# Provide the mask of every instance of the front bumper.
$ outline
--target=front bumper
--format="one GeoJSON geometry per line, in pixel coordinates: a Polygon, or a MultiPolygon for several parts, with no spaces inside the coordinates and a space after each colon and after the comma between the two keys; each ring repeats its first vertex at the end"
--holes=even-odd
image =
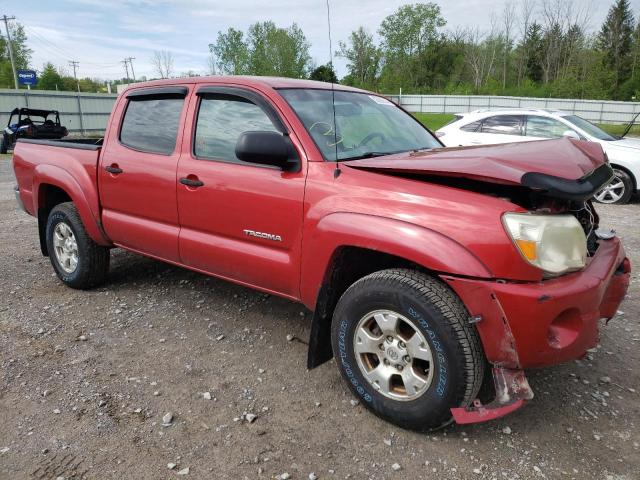
{"type": "Polygon", "coordinates": [[[453,408],[451,412],[457,423],[476,423],[498,418],[514,411],[533,398],[533,392],[528,385],[523,369],[560,363],[581,357],[598,342],[598,321],[603,318],[608,320],[614,316],[628,289],[631,265],[618,238],[601,240],[597,251],[584,270],[555,279],[534,283],[492,282],[443,276],[443,280],[460,296],[471,314],[470,321],[476,324],[488,361],[493,364],[493,375],[496,397],[489,405],[483,405],[477,399],[468,407],[453,408]]]}
{"type": "Polygon", "coordinates": [[[20,196],[19,186],[15,186],[14,188],[14,192],[15,198],[19,208],[24,212],[27,213],[23,202],[20,196]]]}
{"type": "Polygon", "coordinates": [[[488,360],[496,367],[514,369],[520,369],[552,365],[579,358],[598,343],[598,321],[603,318],[608,319],[614,316],[628,289],[630,272],[630,263],[618,238],[601,240],[598,249],[584,270],[554,279],[535,283],[497,282],[442,276],[443,280],[461,297],[476,325],[488,360]]]}

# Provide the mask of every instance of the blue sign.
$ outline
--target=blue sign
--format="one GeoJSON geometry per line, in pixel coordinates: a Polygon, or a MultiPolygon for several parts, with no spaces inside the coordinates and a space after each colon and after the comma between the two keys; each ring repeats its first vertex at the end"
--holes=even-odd
{"type": "Polygon", "coordinates": [[[18,70],[17,73],[18,79],[18,83],[22,85],[26,85],[35,86],[37,83],[37,76],[35,71],[31,70],[18,70]]]}

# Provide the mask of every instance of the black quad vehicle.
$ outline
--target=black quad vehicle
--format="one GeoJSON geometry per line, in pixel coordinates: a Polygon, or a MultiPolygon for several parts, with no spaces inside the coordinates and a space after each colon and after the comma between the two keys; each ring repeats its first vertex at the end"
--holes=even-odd
{"type": "Polygon", "coordinates": [[[55,110],[45,110],[25,108],[16,108],[11,112],[7,126],[4,130],[0,144],[0,153],[7,153],[8,150],[12,150],[18,138],[41,139],[49,140],[54,139],[60,139],[68,135],[67,127],[61,126],[59,112],[55,110]]]}

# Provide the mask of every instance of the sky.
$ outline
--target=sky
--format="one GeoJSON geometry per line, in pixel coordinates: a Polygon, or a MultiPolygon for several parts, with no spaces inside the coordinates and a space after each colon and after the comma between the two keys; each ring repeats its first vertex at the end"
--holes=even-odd
{"type": "MultiPolygon", "coordinates": [[[[157,77],[151,62],[154,50],[167,50],[173,53],[175,76],[190,71],[205,75],[208,69],[208,44],[215,42],[218,31],[225,31],[230,27],[246,30],[249,25],[259,21],[272,20],[279,26],[287,27],[294,22],[300,26],[311,44],[311,55],[316,65],[327,63],[330,57],[325,0],[54,0],[32,0],[20,2],[2,2],[4,13],[13,17],[25,27],[29,46],[33,50],[32,65],[40,69],[47,60],[71,73],[70,60],[79,61],[78,76],[105,79],[123,78],[125,74],[122,59],[134,56],[133,65],[136,77],[157,77]]],[[[330,0],[333,50],[337,49],[339,41],[345,41],[351,32],[361,26],[375,34],[381,21],[402,5],[410,2],[398,0],[330,0]]],[[[500,18],[506,1],[518,7],[523,0],[440,0],[442,13],[447,22],[446,30],[473,28],[484,34],[490,30],[493,18],[500,18]]],[[[565,3],[573,1],[574,9],[588,11],[588,28],[595,31],[599,28],[613,0],[528,0],[540,3],[544,1],[565,3]]],[[[345,59],[335,58],[333,62],[340,77],[346,74],[345,59]]],[[[630,0],[634,14],[640,17],[640,0],[630,0]]]]}

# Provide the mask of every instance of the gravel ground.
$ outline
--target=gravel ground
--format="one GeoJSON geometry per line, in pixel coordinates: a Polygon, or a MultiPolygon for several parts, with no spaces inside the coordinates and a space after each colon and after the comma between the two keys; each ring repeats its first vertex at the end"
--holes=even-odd
{"type": "MultiPolygon", "coordinates": [[[[606,479],[640,479],[640,355],[639,351],[640,275],[634,271],[630,295],[613,321],[602,332],[601,345],[583,360],[528,373],[536,398],[526,407],[502,420],[474,426],[454,426],[429,436],[400,430],[370,414],[349,395],[332,361],[310,372],[305,369],[306,348],[311,316],[300,305],[121,251],[113,251],[111,275],[105,287],[84,293],[66,288],[55,278],[48,260],[39,254],[36,221],[15,208],[8,157],[0,156],[0,296],[0,479],[97,478],[293,478],[355,478],[530,479],[541,478],[606,479]]],[[[633,263],[640,266],[640,203],[619,207],[599,206],[603,224],[615,227],[624,240],[633,263]]]]}

